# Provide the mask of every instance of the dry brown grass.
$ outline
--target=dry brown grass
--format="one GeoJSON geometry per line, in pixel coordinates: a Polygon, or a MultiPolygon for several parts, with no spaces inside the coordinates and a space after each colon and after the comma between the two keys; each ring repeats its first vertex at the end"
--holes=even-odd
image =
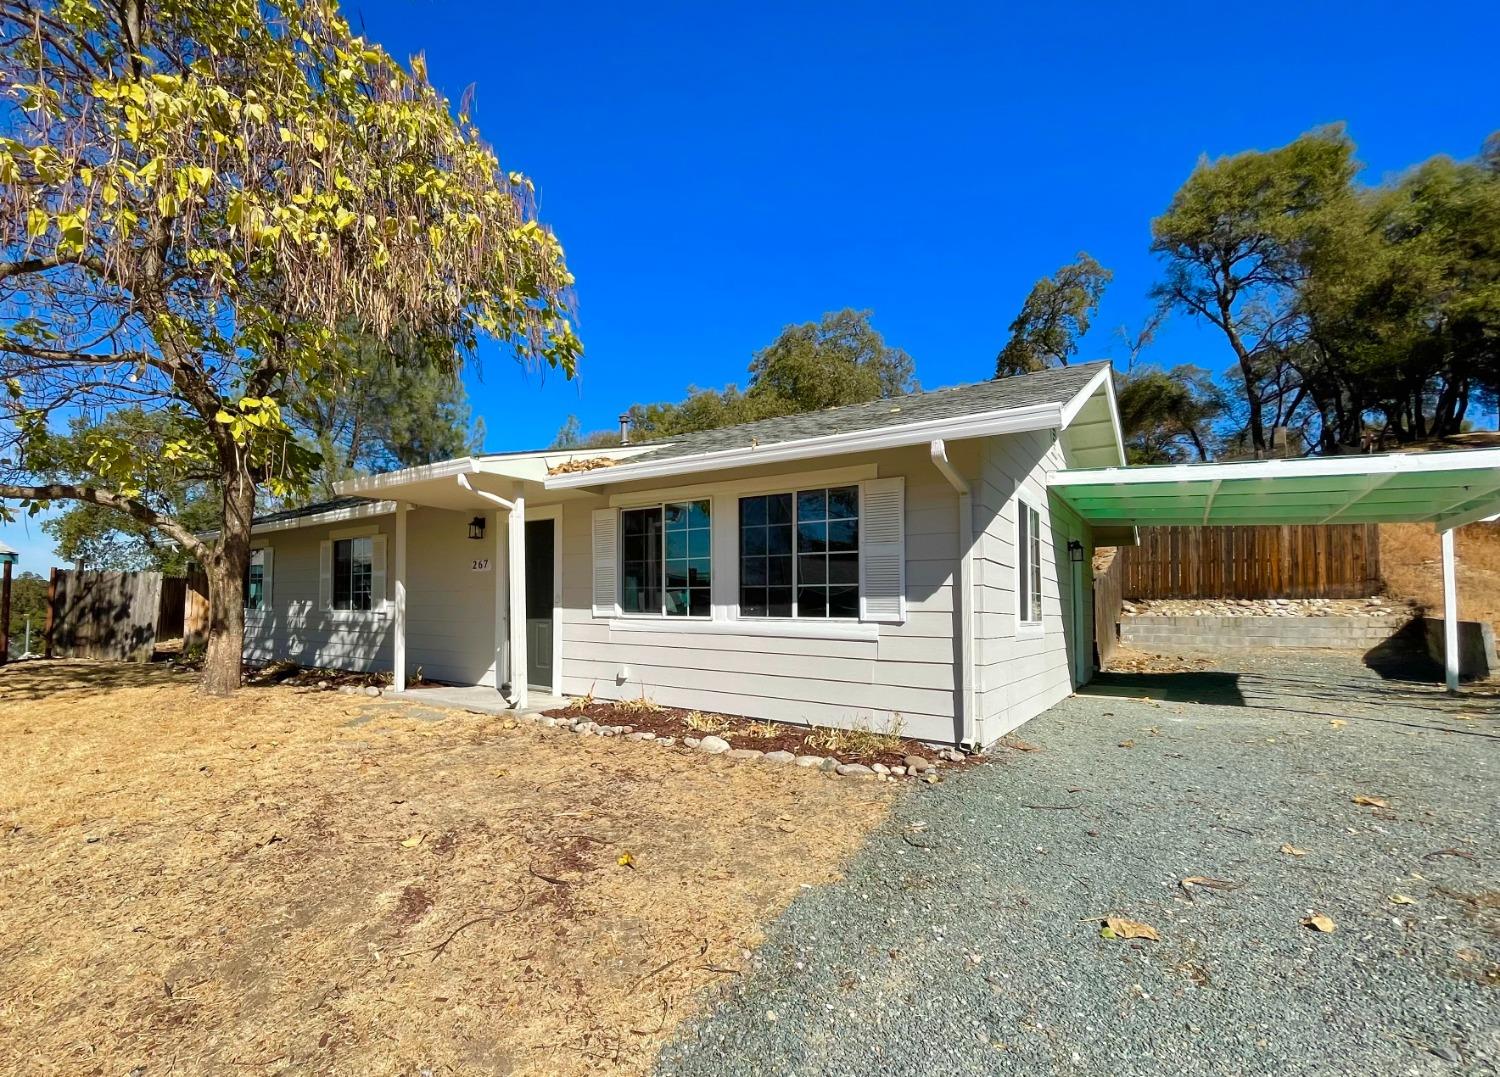
{"type": "Polygon", "coordinates": [[[704,989],[741,969],[764,924],[806,884],[825,884],[887,810],[890,786],[833,780],[796,768],[738,765],[640,744],[581,737],[459,712],[428,722],[384,701],[282,688],[252,688],[227,701],[200,698],[187,682],[155,668],[33,662],[0,671],[0,822],[5,834],[0,860],[0,1072],[12,1074],[366,1073],[643,1073],[674,1026],[693,1011],[704,989]]]}
{"type": "MultiPolygon", "coordinates": [[[[1407,524],[1387,524],[1380,527],[1381,568],[1389,594],[1412,601],[1430,615],[1440,616],[1443,606],[1440,540],[1431,525],[1407,524]]],[[[1456,535],[1459,617],[1465,619],[1491,621],[1500,632],[1500,524],[1475,524],[1459,528],[1456,535]]]]}

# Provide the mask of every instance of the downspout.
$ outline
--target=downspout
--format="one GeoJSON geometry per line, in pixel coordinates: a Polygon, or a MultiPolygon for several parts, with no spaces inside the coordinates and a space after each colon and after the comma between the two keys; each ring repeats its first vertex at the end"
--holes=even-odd
{"type": "Polygon", "coordinates": [[[930,454],[934,465],[957,493],[959,554],[955,606],[959,621],[959,669],[960,747],[981,748],[975,701],[974,619],[973,598],[974,528],[971,488],[949,460],[943,439],[934,439],[930,445],[930,454]]]}

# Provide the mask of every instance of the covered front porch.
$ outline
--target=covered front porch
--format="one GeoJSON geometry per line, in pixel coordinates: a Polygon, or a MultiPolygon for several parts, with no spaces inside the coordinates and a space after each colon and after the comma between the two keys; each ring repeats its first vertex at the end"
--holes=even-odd
{"type": "Polygon", "coordinates": [[[385,500],[395,508],[390,542],[392,687],[396,692],[419,691],[432,700],[475,710],[524,712],[556,706],[561,696],[559,611],[562,581],[560,540],[562,501],[584,493],[545,491],[543,484],[551,468],[575,455],[566,451],[472,457],[339,483],[339,494],[385,500]],[[459,668],[468,684],[412,687],[430,669],[414,651],[418,644],[427,651],[446,646],[465,655],[463,663],[443,663],[444,669],[459,668]],[[427,602],[417,636],[413,634],[414,589],[426,586],[449,596],[445,610],[427,602]],[[438,510],[438,521],[414,529],[411,518],[415,509],[438,510]]]}
{"type": "Polygon", "coordinates": [[[1444,601],[1444,664],[1447,689],[1457,691],[1459,684],[1459,633],[1454,534],[1456,527],[1495,518],[1500,512],[1500,448],[1463,451],[1266,460],[1219,463],[1060,470],[1050,477],[1048,487],[1094,528],[1100,544],[1133,542],[1133,529],[1138,526],[1169,525],[1187,526],[1376,523],[1431,523],[1441,536],[1444,601]]]}

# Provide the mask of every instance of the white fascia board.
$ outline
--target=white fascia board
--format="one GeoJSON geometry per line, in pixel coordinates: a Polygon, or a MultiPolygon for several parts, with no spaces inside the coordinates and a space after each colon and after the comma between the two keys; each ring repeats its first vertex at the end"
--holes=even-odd
{"type": "Polygon", "coordinates": [[[785,461],[808,459],[926,443],[936,438],[960,439],[1056,428],[1062,423],[1062,406],[1056,402],[904,424],[875,430],[821,436],[761,446],[749,446],[673,458],[653,463],[649,459],[642,462],[548,477],[544,485],[548,490],[586,487],[785,461]]]}
{"type": "MultiPolygon", "coordinates": [[[[392,501],[373,501],[365,505],[351,506],[310,515],[252,525],[252,536],[313,526],[351,521],[390,514],[395,511],[396,503],[392,501]]],[[[198,533],[197,537],[206,540],[217,539],[220,531],[216,530],[198,533]]]]}
{"type": "Polygon", "coordinates": [[[1127,459],[1124,448],[1122,423],[1119,416],[1111,366],[1106,365],[1063,407],[1061,426],[1065,431],[1071,425],[1093,396],[1102,386],[1110,419],[1112,438],[1120,466],[1126,465],[1127,459]]]}
{"type": "Polygon", "coordinates": [[[481,470],[481,459],[470,456],[368,476],[362,476],[334,483],[334,491],[341,496],[368,496],[372,493],[406,485],[465,474],[475,473],[481,470]]]}
{"type": "Polygon", "coordinates": [[[1155,465],[1111,468],[1060,470],[1048,477],[1048,485],[1062,487],[1118,485],[1127,486],[1152,483],[1197,482],[1244,479],[1307,478],[1331,476],[1375,476],[1396,473],[1427,474],[1500,468],[1500,449],[1477,449],[1434,453],[1361,455],[1201,464],[1155,465]]]}

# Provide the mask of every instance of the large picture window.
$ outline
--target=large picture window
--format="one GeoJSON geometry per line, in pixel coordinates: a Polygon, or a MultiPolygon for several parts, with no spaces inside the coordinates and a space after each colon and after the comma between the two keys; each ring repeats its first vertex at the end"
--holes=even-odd
{"type": "Polygon", "coordinates": [[[333,542],[332,574],[332,607],[336,610],[368,611],[372,609],[373,542],[370,536],[337,540],[333,542]]]}
{"type": "Polygon", "coordinates": [[[859,612],[859,493],[857,485],[741,498],[739,503],[740,555],[740,616],[749,617],[856,618],[859,612]]]}
{"type": "Polygon", "coordinates": [[[1021,623],[1029,625],[1040,625],[1042,621],[1042,584],[1040,518],[1038,511],[1023,501],[1018,501],[1018,537],[1017,550],[1018,586],[1018,618],[1021,623]]]}
{"type": "Polygon", "coordinates": [[[711,613],[711,517],[708,499],[623,510],[620,515],[621,539],[621,608],[624,613],[708,617],[711,613]]]}

